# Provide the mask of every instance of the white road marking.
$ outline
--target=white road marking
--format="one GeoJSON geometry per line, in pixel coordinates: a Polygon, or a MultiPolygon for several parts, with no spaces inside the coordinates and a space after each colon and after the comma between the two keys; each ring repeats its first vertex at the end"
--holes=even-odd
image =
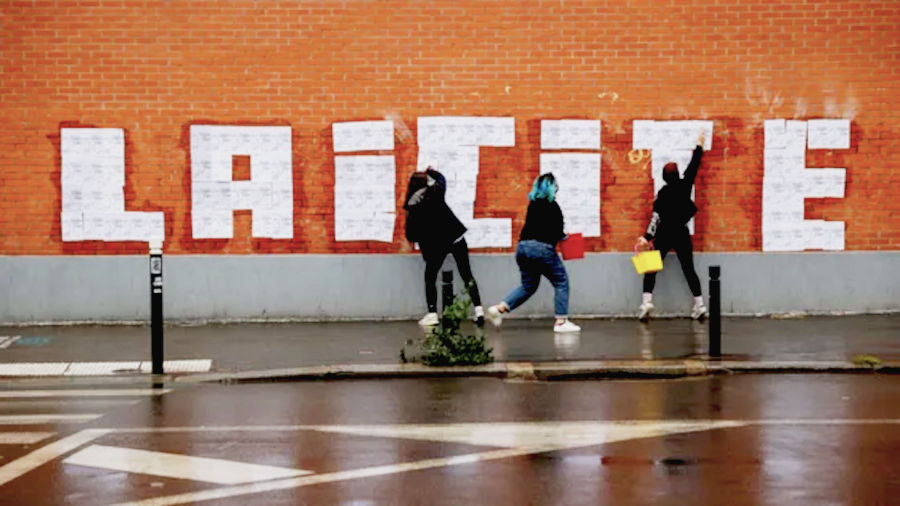
{"type": "Polygon", "coordinates": [[[0,486],[60,456],[113,431],[109,429],[86,429],[42,447],[26,455],[8,463],[0,468],[0,486]]]}
{"type": "MultiPolygon", "coordinates": [[[[576,446],[588,446],[596,444],[599,439],[608,442],[651,437],[658,435],[731,427],[754,426],[857,425],[900,424],[900,419],[790,419],[760,420],[754,420],[592,421],[574,422],[473,423],[460,424],[328,426],[324,425],[259,425],[168,427],[141,427],[110,429],[87,429],[37,450],[0,468],[0,485],[103,435],[113,433],[172,433],[259,432],[312,430],[326,432],[362,434],[384,437],[394,437],[476,443],[481,444],[487,440],[475,429],[493,431],[498,425],[505,426],[504,444],[525,444],[525,447],[495,449],[483,452],[314,475],[267,481],[154,498],[121,504],[140,506],[160,506],[205,501],[331,482],[514,457],[573,447],[575,440],[562,436],[555,436],[545,430],[552,425],[567,429],[578,428],[592,438],[576,446]],[[540,439],[537,443],[522,439],[527,433],[536,434],[540,439]],[[444,438],[440,436],[441,428],[448,429],[444,438]],[[632,437],[626,436],[630,427],[632,437]]],[[[497,445],[496,439],[490,442],[497,445]]]]}
{"type": "Polygon", "coordinates": [[[21,445],[30,445],[41,441],[56,434],[55,432],[0,432],[0,444],[21,445]]]}
{"type": "Polygon", "coordinates": [[[101,398],[73,399],[58,399],[36,398],[37,399],[19,400],[0,399],[0,410],[21,409],[71,408],[94,409],[112,408],[130,405],[140,402],[140,399],[105,399],[101,398]]]}
{"type": "Polygon", "coordinates": [[[78,414],[40,414],[18,415],[0,415],[0,425],[24,425],[47,424],[88,422],[103,416],[102,414],[88,413],[80,413],[78,414]]]}
{"type": "Polygon", "coordinates": [[[117,397],[140,396],[157,396],[162,395],[171,391],[170,389],[98,389],[94,390],[78,389],[52,389],[48,390],[14,390],[0,391],[0,399],[9,398],[31,398],[54,397],[117,397]]]}
{"type": "Polygon", "coordinates": [[[313,473],[311,471],[237,462],[221,459],[199,457],[94,444],[66,458],[63,463],[149,475],[230,485],[300,476],[313,473]]]}
{"type": "MultiPolygon", "coordinates": [[[[112,375],[134,373],[146,374],[151,372],[151,361],[136,361],[100,362],[45,362],[23,363],[0,363],[0,376],[14,377],[19,376],[87,376],[112,375]]],[[[164,360],[163,368],[166,373],[206,372],[211,371],[212,359],[164,360]]]]}
{"type": "Polygon", "coordinates": [[[536,422],[514,423],[469,423],[438,425],[417,425],[322,426],[315,429],[319,431],[344,433],[358,435],[461,443],[473,445],[514,448],[546,449],[553,450],[594,445],[631,439],[660,436],[667,434],[743,426],[744,422],[732,421],[679,421],[675,422],[638,421],[629,423],[615,422],[536,422]]]}
{"type": "Polygon", "coordinates": [[[339,481],[386,475],[412,471],[521,456],[535,452],[524,449],[500,449],[477,453],[460,455],[451,457],[430,459],[404,463],[385,465],[331,473],[229,487],[160,497],[118,504],[113,506],[165,506],[227,498],[243,495],[294,488],[339,481]]]}

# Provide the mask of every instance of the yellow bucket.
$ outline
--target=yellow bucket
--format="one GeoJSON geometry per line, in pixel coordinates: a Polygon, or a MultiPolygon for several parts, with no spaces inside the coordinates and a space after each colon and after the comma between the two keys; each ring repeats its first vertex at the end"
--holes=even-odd
{"type": "Polygon", "coordinates": [[[644,274],[650,272],[656,272],[662,270],[663,266],[662,262],[662,258],[659,250],[651,250],[649,251],[635,252],[635,255],[631,259],[638,274],[644,274]]]}

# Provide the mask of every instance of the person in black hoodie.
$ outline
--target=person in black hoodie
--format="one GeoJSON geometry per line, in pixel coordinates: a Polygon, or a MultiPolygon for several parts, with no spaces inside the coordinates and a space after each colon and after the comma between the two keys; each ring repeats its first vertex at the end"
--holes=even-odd
{"type": "MultiPolygon", "coordinates": [[[[651,245],[660,251],[660,255],[664,258],[670,249],[674,249],[681,265],[683,272],[694,298],[692,313],[692,319],[703,319],[707,314],[707,310],[703,302],[701,285],[693,263],[693,246],[687,223],[698,210],[691,198],[691,192],[698,170],[703,152],[704,135],[701,133],[683,178],[679,177],[677,165],[670,162],[663,167],[663,178],[666,183],[659,191],[653,205],[653,214],[645,234],[638,238],[637,248],[651,245]]],[[[644,274],[643,283],[642,303],[639,309],[639,320],[647,321],[653,309],[652,294],[655,284],[656,272],[644,274]]]]}
{"type": "Polygon", "coordinates": [[[555,197],[558,187],[552,172],[540,176],[536,179],[528,196],[529,200],[525,224],[521,232],[516,254],[516,260],[521,276],[521,285],[510,292],[503,301],[488,308],[487,317],[496,326],[501,326],[503,314],[514,310],[534,294],[537,289],[542,276],[547,277],[554,288],[555,332],[579,332],[581,327],[568,320],[569,283],[566,270],[556,251],[556,243],[565,237],[563,216],[555,197]]]}
{"type": "Polygon", "coordinates": [[[467,229],[445,202],[446,180],[444,176],[429,166],[426,171],[413,174],[409,182],[406,199],[403,207],[408,212],[405,231],[407,239],[418,244],[426,264],[424,277],[427,308],[427,313],[418,323],[423,326],[438,325],[436,281],[438,273],[448,253],[453,255],[455,262],[473,303],[477,325],[483,325],[484,313],[477,284],[470,267],[468,248],[464,235],[467,229]]]}

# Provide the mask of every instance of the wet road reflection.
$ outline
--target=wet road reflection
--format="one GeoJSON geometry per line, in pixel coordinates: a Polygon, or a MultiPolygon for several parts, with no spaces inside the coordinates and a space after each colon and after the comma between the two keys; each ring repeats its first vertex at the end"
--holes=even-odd
{"type": "MultiPolygon", "coordinates": [[[[0,445],[0,478],[19,472],[0,489],[0,504],[429,504],[889,504],[900,490],[900,461],[894,457],[900,445],[900,379],[891,376],[857,375],[722,376],[675,381],[511,382],[489,379],[398,380],[216,385],[181,389],[114,409],[101,418],[75,426],[29,450],[12,452],[0,445]],[[75,436],[81,440],[28,470],[16,464],[75,436]]],[[[570,336],[553,342],[563,351],[580,343],[570,336]]]]}

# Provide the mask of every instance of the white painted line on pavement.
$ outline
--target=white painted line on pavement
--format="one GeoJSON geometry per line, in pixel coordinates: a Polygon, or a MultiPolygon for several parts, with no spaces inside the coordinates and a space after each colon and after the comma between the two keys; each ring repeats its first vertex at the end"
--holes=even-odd
{"type": "Polygon", "coordinates": [[[118,397],[141,396],[156,396],[171,392],[171,389],[93,389],[89,390],[85,389],[50,389],[48,390],[14,390],[0,391],[0,399],[9,398],[34,398],[57,397],[118,397]]]}
{"type": "Polygon", "coordinates": [[[67,437],[46,445],[26,455],[8,463],[0,468],[0,486],[58,457],[111,432],[109,429],[85,429],[67,437]]]}
{"type": "Polygon", "coordinates": [[[137,373],[140,369],[140,361],[133,361],[129,362],[71,362],[63,376],[85,376],[108,375],[131,372],[137,373]]]}
{"type": "Polygon", "coordinates": [[[0,444],[19,445],[30,445],[41,441],[56,434],[55,432],[0,432],[0,444]]]}
{"type": "Polygon", "coordinates": [[[0,363],[0,376],[62,376],[68,367],[69,363],[65,362],[31,363],[24,362],[22,363],[0,363]]]}
{"type": "MultiPolygon", "coordinates": [[[[209,372],[212,367],[212,359],[189,359],[187,360],[176,360],[164,361],[163,368],[165,373],[209,372]]],[[[140,363],[140,369],[142,373],[148,373],[152,372],[152,362],[146,361],[140,363]]]]}
{"type": "Polygon", "coordinates": [[[118,504],[113,506],[165,506],[220,499],[250,494],[301,487],[332,482],[393,474],[434,468],[521,456],[535,452],[527,449],[501,449],[489,451],[443,458],[428,459],[419,461],[364,468],[288,479],[242,485],[154,498],[118,504]]]}
{"type": "Polygon", "coordinates": [[[60,399],[38,398],[22,400],[16,399],[4,399],[0,398],[0,410],[22,409],[35,410],[50,408],[61,408],[70,410],[74,408],[88,409],[93,410],[107,408],[113,408],[130,405],[140,402],[142,399],[112,399],[96,398],[60,399]]]}
{"type": "Polygon", "coordinates": [[[40,414],[18,415],[0,415],[0,425],[24,425],[47,424],[88,422],[103,416],[103,414],[87,413],[80,413],[78,414],[40,414]]]}
{"type": "MultiPolygon", "coordinates": [[[[0,376],[14,377],[19,376],[89,376],[112,375],[135,373],[150,373],[152,368],[150,361],[117,361],[115,362],[44,362],[0,363],[0,376]]],[[[212,367],[212,359],[187,359],[163,361],[163,369],[167,373],[209,372],[212,367]]]]}
{"type": "Polygon", "coordinates": [[[246,463],[214,458],[197,457],[168,453],[100,445],[92,445],[63,460],[64,464],[74,464],[112,470],[229,485],[285,478],[311,474],[312,471],[246,463]]]}

